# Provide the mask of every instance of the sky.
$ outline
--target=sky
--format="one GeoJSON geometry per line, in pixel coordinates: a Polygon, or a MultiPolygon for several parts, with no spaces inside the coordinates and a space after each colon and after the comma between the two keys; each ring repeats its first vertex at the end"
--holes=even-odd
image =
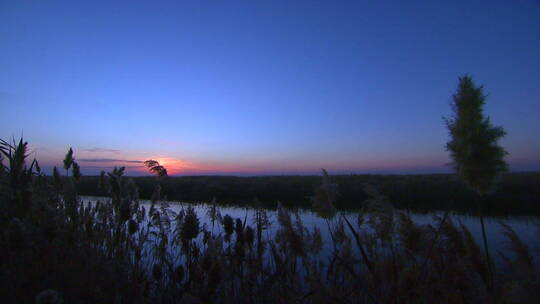
{"type": "Polygon", "coordinates": [[[503,126],[508,134],[500,143],[509,153],[507,160],[513,171],[540,170],[540,2],[536,0],[489,1],[23,1],[0,1],[0,139],[24,137],[46,173],[54,166],[61,166],[64,154],[72,146],[83,174],[92,175],[115,166],[126,166],[128,174],[145,174],[142,162],[148,159],[157,159],[174,175],[256,175],[313,174],[324,168],[333,173],[427,173],[450,172],[448,152],[444,149],[449,136],[442,118],[451,114],[450,104],[459,76],[469,73],[488,95],[485,112],[494,124],[503,126]]]}

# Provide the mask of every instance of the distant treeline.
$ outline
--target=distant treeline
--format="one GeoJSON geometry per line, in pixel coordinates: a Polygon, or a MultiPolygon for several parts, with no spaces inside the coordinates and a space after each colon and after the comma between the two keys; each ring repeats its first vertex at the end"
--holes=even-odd
{"type": "MultiPolygon", "coordinates": [[[[218,204],[251,205],[256,198],[267,207],[274,208],[279,200],[286,206],[303,208],[311,205],[309,197],[314,194],[314,190],[321,182],[321,176],[269,176],[247,177],[221,176],[186,176],[161,178],[151,177],[134,177],[141,199],[150,199],[155,187],[159,183],[162,188],[162,193],[170,200],[189,202],[209,202],[215,197],[218,204]]],[[[454,174],[431,174],[429,175],[338,175],[333,177],[339,186],[340,198],[336,205],[342,209],[360,209],[369,196],[364,190],[364,184],[374,185],[379,192],[387,196],[392,204],[397,208],[420,212],[427,212],[433,210],[450,210],[458,212],[474,214],[476,197],[454,174]]],[[[503,175],[496,191],[487,198],[489,207],[488,213],[492,215],[540,215],[540,172],[528,172],[526,173],[510,173],[503,175]]],[[[77,187],[81,194],[95,196],[106,195],[105,191],[98,189],[98,176],[87,176],[82,178],[77,187]]]]}

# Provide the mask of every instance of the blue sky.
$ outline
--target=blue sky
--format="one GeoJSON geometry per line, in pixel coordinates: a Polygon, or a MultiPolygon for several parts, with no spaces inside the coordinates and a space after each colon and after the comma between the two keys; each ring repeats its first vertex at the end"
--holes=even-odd
{"type": "Polygon", "coordinates": [[[468,73],[485,88],[488,98],[485,110],[495,124],[503,126],[509,134],[501,143],[510,153],[508,160],[513,170],[540,170],[540,1],[124,1],[5,1],[0,1],[0,105],[3,111],[0,127],[0,138],[24,136],[45,168],[60,164],[65,151],[72,146],[85,174],[91,174],[114,165],[126,165],[132,174],[140,173],[141,160],[158,158],[176,174],[303,174],[315,172],[322,166],[335,173],[416,173],[448,171],[448,154],[443,147],[448,139],[442,117],[451,114],[449,104],[459,76],[468,73]]]}

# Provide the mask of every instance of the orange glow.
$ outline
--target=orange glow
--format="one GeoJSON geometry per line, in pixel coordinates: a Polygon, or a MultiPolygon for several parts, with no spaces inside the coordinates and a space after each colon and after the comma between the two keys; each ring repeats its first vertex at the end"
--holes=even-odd
{"type": "Polygon", "coordinates": [[[162,155],[127,156],[121,158],[115,154],[118,159],[103,157],[100,163],[110,166],[126,166],[128,171],[141,175],[152,175],[143,163],[144,160],[153,159],[157,161],[167,169],[168,175],[172,176],[177,175],[207,175],[250,174],[254,175],[261,174],[305,174],[303,173],[315,174],[319,172],[320,168],[324,168],[332,172],[378,172],[403,171],[414,170],[414,168],[424,168],[437,167],[438,161],[426,157],[422,158],[414,158],[395,160],[367,159],[359,160],[345,160],[323,161],[297,160],[278,161],[267,159],[253,160],[249,161],[247,160],[240,164],[236,162],[209,160],[182,160],[175,158],[166,156],[162,155]]]}
{"type": "MultiPolygon", "coordinates": [[[[154,159],[162,166],[166,168],[169,175],[173,175],[178,174],[183,172],[185,164],[181,161],[177,159],[166,157],[155,157],[154,159]]],[[[146,170],[146,167],[141,169],[146,170]]]]}

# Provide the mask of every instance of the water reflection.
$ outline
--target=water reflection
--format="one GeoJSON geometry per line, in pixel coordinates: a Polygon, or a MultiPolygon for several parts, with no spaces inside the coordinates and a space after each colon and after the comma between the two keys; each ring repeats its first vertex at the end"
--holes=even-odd
{"type": "MultiPolygon", "coordinates": [[[[540,217],[526,216],[511,216],[507,217],[484,217],[490,250],[493,251],[496,262],[501,264],[501,252],[512,257],[512,253],[508,249],[508,241],[503,233],[502,222],[511,227],[528,247],[537,262],[540,258],[540,242],[538,236],[540,236],[540,217]]],[[[327,222],[312,211],[300,208],[297,212],[306,228],[311,230],[315,227],[319,228],[323,237],[323,249],[327,252],[331,251],[330,242],[324,242],[330,239],[327,222]]],[[[212,221],[207,215],[209,204],[202,203],[198,204],[190,204],[171,201],[167,203],[170,210],[176,213],[188,206],[192,206],[198,215],[201,226],[205,225],[212,231],[212,221]]],[[[477,243],[481,245],[481,227],[478,217],[453,213],[448,214],[454,223],[463,225],[471,232],[477,243]]],[[[229,215],[235,219],[238,218],[250,224],[254,223],[255,209],[249,207],[219,206],[221,216],[229,215]]],[[[406,211],[416,224],[423,225],[436,224],[435,216],[443,217],[445,212],[435,212],[423,214],[406,211]]],[[[277,228],[277,210],[267,210],[272,225],[264,233],[264,237],[270,238],[275,235],[277,228]]],[[[98,201],[108,201],[110,198],[102,197],[83,196],[81,198],[84,203],[94,203],[98,201]]],[[[352,221],[356,221],[359,212],[340,212],[352,221]]],[[[152,202],[147,200],[138,201],[148,211],[152,202]]],[[[175,225],[174,220],[170,224],[175,225]]]]}

